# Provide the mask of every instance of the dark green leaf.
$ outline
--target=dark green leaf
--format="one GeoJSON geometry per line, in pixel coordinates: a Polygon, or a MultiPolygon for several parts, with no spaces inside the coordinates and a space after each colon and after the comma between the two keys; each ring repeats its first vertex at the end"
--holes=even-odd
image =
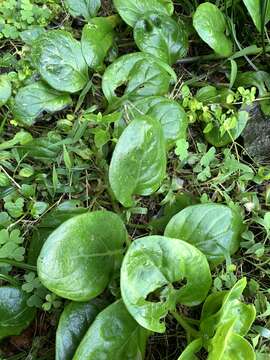
{"type": "Polygon", "coordinates": [[[13,110],[13,114],[16,120],[17,120],[23,124],[29,126],[33,125],[35,121],[43,112],[47,112],[52,113],[61,110],[66,107],[72,103],[72,101],[69,95],[64,93],[61,93],[53,89],[44,83],[40,81],[35,83],[31,84],[19,89],[19,90],[15,98],[15,104],[13,110]]]}
{"type": "Polygon", "coordinates": [[[156,191],[159,187],[166,174],[166,151],[163,133],[160,123],[156,120],[147,116],[140,116],[133,120],[127,128],[123,132],[115,148],[112,158],[109,170],[109,182],[116,197],[125,207],[129,207],[133,205],[132,195],[149,195],[156,191]]]}
{"type": "Polygon", "coordinates": [[[34,43],[33,50],[33,56],[37,68],[44,80],[55,89],[61,91],[72,93],[82,90],[88,81],[88,68],[81,51],[81,44],[72,37],[70,33],[62,30],[52,30],[54,31],[49,31],[39,37],[37,41],[34,43]]]}
{"type": "Polygon", "coordinates": [[[56,360],[72,360],[76,350],[79,344],[90,326],[99,312],[101,311],[104,306],[100,301],[96,300],[92,300],[91,302],[84,303],[80,303],[72,302],[68,305],[65,308],[61,315],[58,326],[56,334],[56,360]]]}
{"type": "Polygon", "coordinates": [[[193,25],[201,38],[218,54],[225,57],[229,57],[232,53],[232,43],[230,39],[225,35],[226,27],[226,22],[223,13],[219,10],[217,6],[208,2],[199,5],[197,8],[193,17],[193,25]]]}
{"type": "Polygon", "coordinates": [[[238,250],[240,242],[240,237],[243,230],[243,221],[239,213],[224,205],[209,203],[189,206],[174,216],[168,224],[165,230],[165,235],[173,238],[177,238],[188,242],[195,246],[203,252],[211,263],[214,266],[220,263],[238,250]]]}
{"type": "Polygon", "coordinates": [[[184,24],[180,22],[177,22],[167,15],[155,13],[151,12],[144,15],[136,24],[134,28],[134,38],[136,43],[140,50],[155,56],[170,65],[174,64],[177,60],[186,56],[188,49],[188,39],[184,24]]]}
{"type": "MultiPolygon", "coordinates": [[[[262,28],[262,24],[261,7],[261,1],[259,0],[243,0],[244,3],[256,27],[259,32],[261,32],[262,28]]],[[[265,17],[264,26],[267,24],[270,19],[270,3],[268,0],[268,4],[266,10],[265,17]]]]}
{"type": "Polygon", "coordinates": [[[0,289],[0,340],[8,336],[15,335],[19,335],[24,329],[28,327],[34,318],[36,312],[34,308],[29,308],[26,303],[29,296],[20,289],[20,288],[8,286],[2,286],[0,289]]]}
{"type": "Polygon", "coordinates": [[[174,10],[173,2],[170,0],[113,0],[114,5],[117,11],[123,20],[130,26],[134,26],[137,21],[148,12],[153,12],[153,10],[158,13],[169,15],[173,15],[172,14],[174,10]]]}
{"type": "Polygon", "coordinates": [[[168,311],[174,310],[177,304],[183,304],[189,306],[197,305],[204,300],[211,286],[211,276],[208,263],[206,257],[195,247],[181,240],[159,236],[148,236],[133,241],[128,250],[124,258],[121,269],[121,291],[122,297],[127,308],[130,313],[141,326],[153,331],[163,333],[165,330],[165,324],[161,321],[166,315],[168,311]]]}
{"type": "Polygon", "coordinates": [[[99,295],[105,288],[108,284],[112,275],[116,263],[122,255],[123,248],[127,235],[125,227],[123,223],[119,217],[113,213],[106,211],[97,211],[76,216],[60,225],[49,237],[44,244],[38,259],[38,275],[43,285],[53,292],[62,297],[76,301],[87,301],[99,295]]]}
{"type": "Polygon", "coordinates": [[[73,360],[95,360],[100,359],[113,360],[117,359],[134,360],[144,359],[145,349],[148,336],[149,333],[138,324],[130,315],[123,304],[122,300],[119,300],[108,307],[100,313],[93,322],[79,346],[74,356],[73,360]]]}
{"type": "Polygon", "coordinates": [[[96,16],[101,5],[101,0],[64,0],[66,4],[71,15],[75,16],[75,17],[79,16],[83,16],[86,20],[90,20],[92,17],[96,16]]]}

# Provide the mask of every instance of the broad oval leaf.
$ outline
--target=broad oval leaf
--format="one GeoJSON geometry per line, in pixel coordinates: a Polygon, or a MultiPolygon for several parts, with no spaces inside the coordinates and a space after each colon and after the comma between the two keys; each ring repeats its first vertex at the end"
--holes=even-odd
{"type": "Polygon", "coordinates": [[[219,327],[215,335],[211,341],[209,348],[208,360],[255,360],[256,358],[255,353],[250,343],[241,336],[233,332],[233,321],[226,323],[219,327]]]}
{"type": "Polygon", "coordinates": [[[109,181],[112,189],[118,201],[127,208],[133,205],[132,195],[141,195],[145,196],[154,193],[159,187],[166,174],[166,151],[165,142],[162,129],[160,123],[156,120],[147,116],[140,116],[133,120],[124,131],[120,137],[114,151],[109,169],[109,181]]]}
{"type": "Polygon", "coordinates": [[[43,35],[40,36],[33,46],[33,57],[37,68],[44,80],[55,89],[61,91],[72,93],[78,92],[84,88],[88,80],[88,67],[82,54],[80,42],[74,39],[69,32],[61,30],[53,30],[47,32],[43,35]]]}
{"type": "Polygon", "coordinates": [[[265,25],[269,22],[270,18],[270,3],[268,0],[266,7],[267,5],[265,16],[264,26],[262,28],[262,21],[261,8],[261,4],[260,0],[243,0],[244,3],[256,27],[259,32],[263,29],[265,25]]]}
{"type": "Polygon", "coordinates": [[[58,326],[56,334],[56,360],[72,360],[77,348],[88,329],[98,314],[104,306],[100,301],[96,300],[92,300],[91,302],[83,303],[72,302],[65,307],[61,315],[58,326]]]}
{"type": "Polygon", "coordinates": [[[165,325],[161,320],[167,315],[168,311],[174,310],[177,304],[183,304],[189,306],[199,305],[205,298],[211,286],[211,275],[208,263],[206,257],[195,247],[181,240],[159,236],[149,236],[135,240],[130,246],[124,258],[121,269],[121,292],[123,300],[127,308],[130,313],[140,325],[150,330],[161,333],[165,332],[165,325]]]}
{"type": "Polygon", "coordinates": [[[0,340],[6,337],[13,335],[19,335],[24,329],[28,327],[34,318],[36,313],[35,308],[31,308],[27,306],[27,301],[29,296],[19,288],[10,286],[2,286],[0,289],[0,340]]]}
{"type": "Polygon", "coordinates": [[[238,250],[240,242],[240,237],[243,230],[243,221],[241,215],[234,210],[224,205],[209,203],[211,204],[200,204],[190,206],[181,211],[172,218],[165,229],[165,236],[176,238],[186,241],[195,246],[206,255],[209,262],[214,266],[215,266],[223,261],[238,250]]]}
{"type": "Polygon", "coordinates": [[[239,111],[237,115],[237,123],[236,127],[232,129],[227,132],[222,136],[220,132],[219,126],[215,124],[212,130],[209,132],[205,134],[205,137],[208,142],[216,147],[221,147],[227,145],[231,143],[239,137],[244,130],[248,122],[249,117],[249,113],[246,111],[239,111]]]}
{"type": "Polygon", "coordinates": [[[8,78],[5,74],[1,75],[0,76],[0,107],[4,105],[7,102],[10,97],[12,93],[12,88],[11,83],[8,78]]]}
{"type": "Polygon", "coordinates": [[[204,42],[205,42],[218,54],[225,57],[229,57],[232,53],[232,41],[225,35],[226,27],[226,22],[223,13],[219,10],[217,6],[208,2],[206,2],[199,5],[196,10],[193,17],[193,25],[197,32],[204,42]]]}
{"type": "Polygon", "coordinates": [[[122,300],[118,300],[99,313],[87,332],[79,346],[74,356],[73,360],[95,360],[100,359],[113,360],[117,359],[134,360],[144,359],[145,349],[147,340],[149,333],[138,324],[129,314],[124,305],[122,300]]]}
{"type": "Polygon", "coordinates": [[[153,55],[170,65],[174,64],[179,59],[187,55],[188,47],[188,37],[183,23],[177,22],[169,16],[151,12],[152,13],[145,14],[136,24],[134,28],[134,38],[138,48],[142,51],[153,55]]]}
{"type": "Polygon", "coordinates": [[[100,17],[91,19],[88,24],[85,25],[83,29],[81,42],[82,50],[83,55],[89,67],[93,69],[97,69],[102,66],[107,53],[112,46],[114,41],[114,32],[113,30],[116,25],[118,20],[117,16],[111,16],[109,17],[100,17]]]}
{"type": "Polygon", "coordinates": [[[176,75],[171,67],[167,64],[148,54],[140,53],[131,53],[133,54],[124,55],[119,58],[106,69],[102,81],[102,88],[105,96],[109,103],[111,110],[117,109],[124,101],[130,100],[134,101],[142,97],[154,95],[165,95],[168,91],[171,80],[176,80],[176,75]]]}
{"type": "Polygon", "coordinates": [[[165,139],[168,147],[170,147],[175,144],[175,141],[181,138],[186,138],[186,134],[188,123],[187,117],[185,111],[178,102],[168,98],[159,96],[152,96],[143,98],[129,105],[127,105],[126,109],[128,113],[129,118],[132,119],[137,116],[141,114],[147,115],[158,120],[161,123],[165,139]]]}
{"type": "Polygon", "coordinates": [[[13,112],[14,118],[24,125],[31,126],[35,121],[43,112],[47,112],[52,113],[63,109],[72,103],[71,96],[70,98],[69,94],[59,92],[53,89],[46,84],[39,80],[38,82],[31,84],[19,89],[18,93],[16,94],[14,107],[13,108],[13,112]]]}
{"type": "Polygon", "coordinates": [[[117,11],[123,20],[130,26],[134,26],[137,21],[148,12],[153,12],[153,10],[158,13],[169,15],[169,16],[173,14],[174,8],[172,0],[113,0],[114,5],[117,11]]]}
{"type": "Polygon", "coordinates": [[[219,327],[229,322],[233,322],[232,328],[233,332],[242,336],[245,336],[249,330],[256,316],[256,311],[254,306],[245,304],[239,300],[247,283],[246,278],[243,278],[235,284],[231,290],[214,293],[208,296],[203,306],[201,317],[200,329],[205,338],[208,339],[212,338],[219,327]]]}
{"type": "Polygon", "coordinates": [[[96,16],[101,6],[101,0],[64,0],[65,3],[71,15],[76,17],[79,16],[83,16],[86,20],[90,20],[92,17],[96,16]]]}
{"type": "Polygon", "coordinates": [[[48,238],[42,248],[37,264],[39,278],[43,285],[56,294],[65,298],[76,301],[87,301],[99,295],[107,286],[113,273],[116,262],[121,258],[123,250],[123,245],[126,240],[127,234],[125,227],[122,221],[116,214],[106,211],[97,211],[76,216],[60,225],[48,238]]]}

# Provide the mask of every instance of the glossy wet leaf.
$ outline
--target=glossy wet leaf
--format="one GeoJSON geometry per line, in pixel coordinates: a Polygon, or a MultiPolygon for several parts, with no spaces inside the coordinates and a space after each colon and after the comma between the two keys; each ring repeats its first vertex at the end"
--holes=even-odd
{"type": "Polygon", "coordinates": [[[246,278],[243,278],[235,284],[231,290],[214,293],[208,296],[203,306],[201,317],[201,321],[200,328],[205,337],[209,339],[213,337],[215,332],[220,327],[227,323],[232,321],[232,328],[233,332],[242,336],[246,335],[255,319],[256,315],[255,307],[252,305],[248,305],[240,301],[242,293],[247,283],[246,278]]]}
{"type": "Polygon", "coordinates": [[[70,105],[72,101],[69,94],[59,92],[53,89],[46,84],[39,80],[38,82],[28,85],[19,89],[15,98],[15,103],[13,108],[13,112],[14,118],[23,124],[28,126],[33,125],[40,115],[44,113],[51,113],[59,111],[70,105]]]}
{"type": "Polygon", "coordinates": [[[113,3],[117,11],[123,20],[130,26],[134,26],[137,21],[148,12],[153,12],[153,10],[158,13],[169,15],[169,16],[173,14],[174,8],[172,0],[113,0],[113,3]]]}
{"type": "Polygon", "coordinates": [[[143,98],[135,102],[130,104],[127,108],[129,118],[132,119],[139,115],[144,114],[156,119],[161,123],[165,139],[168,147],[174,146],[176,140],[182,138],[186,138],[186,134],[188,122],[186,114],[184,110],[178,102],[168,98],[159,96],[152,96],[143,98]]]}
{"type": "Polygon", "coordinates": [[[117,16],[112,16],[110,17],[100,17],[91,19],[88,24],[85,25],[83,29],[81,42],[82,46],[82,52],[85,59],[89,67],[93,69],[97,69],[102,66],[107,53],[112,46],[114,41],[114,35],[115,35],[113,30],[117,23],[117,16]]]}
{"type": "Polygon", "coordinates": [[[131,101],[137,100],[142,97],[154,95],[163,95],[168,93],[171,80],[176,80],[176,76],[172,68],[167,64],[159,60],[148,54],[140,53],[131,53],[133,54],[123,55],[107,68],[103,76],[102,83],[102,88],[105,96],[109,103],[111,110],[117,109],[124,102],[130,100],[131,101]]]}
{"type": "Polygon", "coordinates": [[[186,241],[200,249],[206,256],[209,262],[214,266],[220,263],[237,251],[239,247],[241,234],[243,230],[243,221],[241,215],[227,206],[218,204],[208,203],[210,204],[200,204],[190,206],[181,211],[172,218],[165,229],[165,236],[176,238],[186,241]]]}
{"type": "Polygon", "coordinates": [[[78,92],[84,88],[88,80],[88,67],[82,54],[80,42],[74,39],[69,32],[61,30],[55,30],[47,32],[38,38],[33,47],[33,57],[37,68],[44,80],[55,89],[61,91],[72,93],[78,92]]]}
{"type": "Polygon", "coordinates": [[[86,20],[90,20],[92,17],[96,16],[101,5],[101,0],[64,0],[65,3],[71,15],[76,16],[74,17],[83,16],[86,20]]]}
{"type": "Polygon", "coordinates": [[[225,33],[226,29],[226,23],[225,18],[223,14],[216,5],[212,4],[208,2],[206,2],[199,5],[196,10],[193,17],[193,25],[201,38],[205,42],[218,54],[222,56],[227,57],[232,54],[232,41],[227,37],[225,33]]]}
{"type": "Polygon", "coordinates": [[[49,237],[43,246],[39,256],[37,265],[39,278],[43,285],[53,292],[62,297],[76,301],[87,301],[99,295],[107,286],[114,270],[115,264],[122,255],[123,245],[126,240],[127,233],[124,225],[120,218],[115,214],[107,211],[97,211],[76,216],[60,225],[49,237]]]}
{"type": "Polygon", "coordinates": [[[208,142],[216,147],[221,147],[230,144],[240,136],[244,130],[248,122],[249,116],[248,112],[246,111],[239,111],[237,115],[237,124],[235,128],[231,129],[223,135],[220,134],[220,129],[218,128],[220,127],[215,124],[212,130],[209,132],[205,134],[205,139],[206,138],[208,142]]]}
{"type": "Polygon", "coordinates": [[[140,325],[150,330],[161,333],[165,332],[165,325],[162,320],[170,310],[174,310],[177,304],[182,304],[188,306],[192,306],[200,304],[205,298],[211,286],[211,276],[208,263],[206,257],[195,247],[181,240],[160,236],[147,236],[133,241],[128,250],[124,258],[121,269],[121,292],[123,300],[129,312],[140,325]]]}
{"type": "MultiPolygon", "coordinates": [[[[262,28],[262,21],[261,8],[261,4],[260,0],[243,0],[244,3],[256,27],[259,32],[261,32],[262,28]]],[[[270,3],[268,0],[268,5],[266,10],[265,19],[264,25],[265,25],[269,22],[270,18],[270,3]]]]}
{"type": "Polygon", "coordinates": [[[218,329],[209,346],[208,360],[255,360],[256,358],[255,353],[250,343],[241,336],[233,332],[233,319],[232,321],[222,325],[218,329]]]}
{"type": "Polygon", "coordinates": [[[24,329],[28,327],[34,318],[36,313],[35,309],[27,307],[27,300],[29,296],[19,288],[10,286],[1,286],[0,289],[0,340],[6,337],[13,335],[19,335],[24,329]]]}
{"type": "Polygon", "coordinates": [[[56,360],[72,360],[76,350],[82,339],[90,326],[98,314],[104,306],[100,301],[96,300],[91,300],[93,301],[80,303],[76,302],[72,302],[65,307],[61,315],[58,326],[56,334],[56,360]]]}
{"type": "Polygon", "coordinates": [[[175,63],[179,59],[183,58],[187,54],[188,48],[188,38],[185,26],[181,21],[177,22],[169,16],[162,14],[155,13],[151,12],[146,14],[135,24],[134,31],[134,37],[136,44],[141,51],[148,53],[171,65],[175,63]]]}
{"type": "Polygon", "coordinates": [[[5,75],[0,75],[0,107],[4,105],[7,102],[10,97],[12,93],[12,88],[11,83],[7,76],[5,75]]]}
{"type": "Polygon", "coordinates": [[[73,360],[95,360],[100,359],[113,360],[117,359],[134,360],[144,359],[145,350],[147,339],[149,334],[147,330],[143,329],[130,315],[124,305],[122,300],[118,300],[99,313],[87,332],[79,346],[74,356],[73,360]]]}
{"type": "Polygon", "coordinates": [[[157,120],[147,116],[140,116],[133,120],[124,131],[119,139],[114,151],[110,165],[109,172],[109,181],[112,189],[118,201],[127,208],[133,206],[133,195],[139,195],[146,196],[155,192],[161,184],[166,174],[166,151],[165,142],[161,125],[157,120]]]}

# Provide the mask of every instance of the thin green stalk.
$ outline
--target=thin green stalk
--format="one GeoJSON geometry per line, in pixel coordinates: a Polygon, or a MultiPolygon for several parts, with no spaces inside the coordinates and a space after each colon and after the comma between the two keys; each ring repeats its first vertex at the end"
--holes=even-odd
{"type": "Polygon", "coordinates": [[[199,331],[198,331],[188,324],[188,322],[179,314],[173,311],[171,313],[176,320],[183,328],[186,331],[187,335],[188,338],[192,337],[193,338],[199,338],[200,336],[200,335],[199,331]]]}
{"type": "Polygon", "coordinates": [[[3,263],[11,265],[15,267],[20,268],[26,270],[37,271],[37,267],[35,266],[24,263],[9,259],[4,258],[2,259],[1,257],[0,262],[1,263],[3,263]]]}
{"type": "Polygon", "coordinates": [[[0,273],[0,280],[2,280],[10,283],[11,285],[18,286],[20,285],[20,283],[14,279],[14,277],[4,274],[0,273]]]}

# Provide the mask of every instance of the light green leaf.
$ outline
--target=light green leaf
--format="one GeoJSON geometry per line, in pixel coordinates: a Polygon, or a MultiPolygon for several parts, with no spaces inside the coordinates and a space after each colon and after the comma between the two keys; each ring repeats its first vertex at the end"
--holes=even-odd
{"type": "MultiPolygon", "coordinates": [[[[261,32],[262,28],[262,24],[261,7],[261,1],[259,0],[243,0],[244,3],[256,27],[259,32],[261,32]]],[[[265,25],[269,22],[270,18],[270,3],[268,0],[268,4],[266,10],[265,16],[265,20],[264,25],[265,25]]]]}
{"type": "Polygon", "coordinates": [[[135,360],[144,359],[146,343],[149,333],[138,324],[129,314],[124,305],[122,300],[118,300],[99,313],[87,332],[79,346],[74,356],[73,360],[80,360],[84,359],[91,360],[103,359],[110,360],[120,359],[135,360]]]}
{"type": "Polygon", "coordinates": [[[166,151],[165,142],[162,129],[160,123],[156,120],[147,116],[140,116],[133,120],[130,124],[124,131],[118,141],[113,154],[109,170],[109,180],[113,191],[118,201],[122,203],[125,207],[129,207],[133,205],[132,195],[139,195],[147,196],[155,192],[159,187],[166,174],[166,151]]]}
{"type": "Polygon", "coordinates": [[[76,350],[81,341],[85,334],[97,315],[102,309],[104,306],[99,300],[93,300],[87,303],[83,302],[82,303],[72,302],[65,307],[61,315],[58,326],[56,334],[56,360],[72,360],[76,350]]]}
{"type": "Polygon", "coordinates": [[[88,68],[81,51],[81,44],[72,37],[70,33],[62,30],[53,30],[47,32],[39,37],[33,46],[33,59],[38,70],[45,81],[56,90],[72,93],[82,90],[88,81],[88,68]]]}
{"type": "Polygon", "coordinates": [[[97,211],[76,216],[60,225],[48,238],[42,248],[37,263],[39,277],[44,286],[59,296],[76,301],[87,301],[97,296],[105,289],[109,282],[117,262],[122,256],[123,248],[127,235],[125,227],[123,223],[119,217],[113,213],[106,211],[97,211]]]}
{"type": "Polygon", "coordinates": [[[198,358],[195,354],[201,349],[202,345],[202,340],[203,339],[199,338],[190,343],[181,354],[178,360],[197,360],[198,358]]]}
{"type": "Polygon", "coordinates": [[[12,88],[11,83],[8,78],[7,75],[3,74],[4,75],[0,75],[0,107],[4,105],[8,100],[10,97],[12,93],[12,88]]]}
{"type": "Polygon", "coordinates": [[[102,85],[103,92],[109,103],[111,111],[117,108],[124,102],[137,100],[142,97],[154,95],[163,95],[168,93],[171,80],[176,81],[176,75],[171,67],[167,64],[148,54],[140,53],[131,53],[133,54],[123,55],[107,68],[103,76],[102,85]],[[120,89],[122,93],[118,93],[120,89]]]}
{"type": "Polygon", "coordinates": [[[15,98],[15,104],[13,108],[13,112],[14,118],[23,124],[29,126],[33,125],[38,118],[43,112],[47,112],[51,113],[59,111],[63,109],[72,103],[72,101],[69,95],[64,93],[61,93],[53,89],[44,83],[40,81],[31,84],[19,89],[19,90],[15,98]]]}
{"type": "Polygon", "coordinates": [[[217,6],[208,2],[206,2],[199,5],[196,10],[193,17],[193,25],[201,38],[205,42],[218,54],[225,57],[229,57],[232,53],[232,43],[230,39],[225,35],[226,27],[226,22],[223,13],[219,10],[217,6]]]}
{"type": "Polygon", "coordinates": [[[121,292],[123,300],[127,308],[130,313],[140,325],[150,330],[161,333],[165,332],[165,324],[161,321],[167,315],[168,311],[174,310],[177,304],[182,304],[188,306],[194,306],[200,304],[205,298],[211,286],[211,276],[208,263],[205,256],[195,247],[181,240],[159,236],[147,236],[133,241],[128,250],[124,258],[121,269],[121,292]]]}
{"type": "Polygon", "coordinates": [[[155,12],[168,15],[172,15],[174,10],[173,2],[170,0],[113,0],[114,5],[117,11],[123,20],[130,26],[134,26],[137,21],[143,17],[146,13],[155,11],[155,12]]]}
{"type": "Polygon", "coordinates": [[[76,17],[81,16],[83,16],[86,20],[90,20],[92,17],[96,16],[101,6],[101,0],[64,0],[65,3],[71,15],[76,17]]]}
{"type": "Polygon", "coordinates": [[[159,96],[149,96],[141,99],[133,103],[127,105],[126,109],[128,112],[128,116],[130,120],[140,115],[147,115],[158,120],[161,124],[163,129],[164,137],[167,143],[168,148],[169,147],[173,146],[176,140],[182,138],[186,139],[186,134],[188,122],[186,114],[183,108],[179,104],[178,102],[168,98],[159,96]]]}
{"type": "Polygon", "coordinates": [[[146,14],[135,24],[134,31],[134,37],[136,44],[141,51],[148,53],[171,65],[175,63],[179,59],[183,58],[187,54],[188,48],[188,39],[186,30],[184,24],[176,21],[167,15],[155,13],[151,12],[146,14]]]}
{"type": "Polygon", "coordinates": [[[19,335],[24,329],[28,327],[34,318],[36,313],[35,308],[29,308],[26,303],[29,296],[19,288],[10,286],[2,286],[0,289],[0,340],[6,337],[13,335],[19,335]]]}
{"type": "Polygon", "coordinates": [[[243,230],[243,221],[240,214],[228,207],[220,204],[208,203],[189,206],[181,211],[172,218],[165,229],[165,236],[176,238],[186,241],[197,247],[201,251],[205,254],[209,262],[214,266],[220,263],[237,251],[239,247],[241,234],[243,230]]]}
{"type": "Polygon", "coordinates": [[[86,62],[91,69],[97,69],[102,66],[107,53],[112,46],[114,41],[114,32],[113,30],[116,25],[118,21],[118,16],[112,16],[110,17],[100,17],[91,19],[88,24],[85,25],[83,29],[81,42],[82,46],[82,52],[86,62]]]}

